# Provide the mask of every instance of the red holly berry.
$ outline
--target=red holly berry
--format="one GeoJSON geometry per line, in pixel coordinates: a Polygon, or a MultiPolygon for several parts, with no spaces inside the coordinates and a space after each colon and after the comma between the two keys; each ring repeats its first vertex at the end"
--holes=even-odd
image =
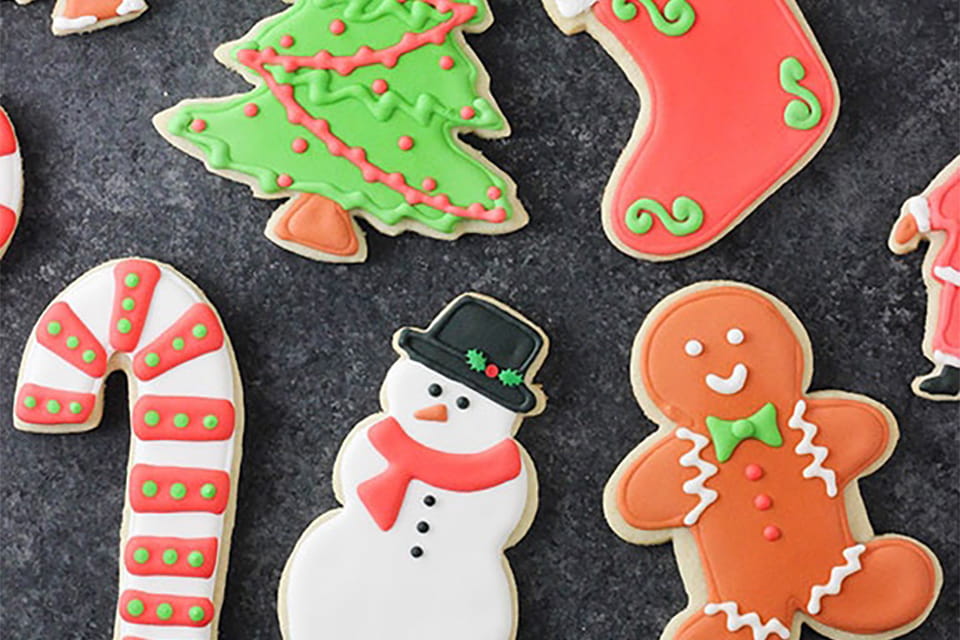
{"type": "Polygon", "coordinates": [[[489,364],[485,369],[485,375],[490,378],[494,378],[497,377],[500,371],[498,366],[494,364],[489,364]]]}

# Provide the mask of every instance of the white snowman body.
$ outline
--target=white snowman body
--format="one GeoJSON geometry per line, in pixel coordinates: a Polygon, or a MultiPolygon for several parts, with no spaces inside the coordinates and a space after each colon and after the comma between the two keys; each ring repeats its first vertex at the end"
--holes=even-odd
{"type": "Polygon", "coordinates": [[[536,507],[530,488],[535,472],[523,458],[518,476],[482,491],[453,492],[415,479],[409,483],[395,523],[387,531],[380,528],[358,495],[357,486],[385,471],[389,463],[370,441],[369,430],[386,417],[393,417],[408,436],[421,445],[447,453],[461,454],[482,452],[511,437],[521,417],[486,397],[412,360],[402,358],[388,371],[381,398],[386,413],[371,417],[356,427],[342,447],[335,472],[335,485],[344,508],[320,516],[304,533],[289,560],[281,584],[281,618],[286,640],[507,640],[515,636],[516,613],[513,580],[503,552],[536,507]],[[432,419],[419,419],[427,407],[432,419]]]}

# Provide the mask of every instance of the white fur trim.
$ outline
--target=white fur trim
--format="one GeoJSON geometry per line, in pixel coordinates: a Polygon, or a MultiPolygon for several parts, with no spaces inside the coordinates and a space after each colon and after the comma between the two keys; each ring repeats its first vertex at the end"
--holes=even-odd
{"type": "Polygon", "coordinates": [[[147,9],[147,6],[145,0],[122,0],[116,11],[117,15],[122,16],[131,13],[143,11],[147,9]]]}
{"type": "Polygon", "coordinates": [[[933,269],[934,275],[944,281],[956,286],[960,287],[960,271],[950,266],[938,266],[933,269]]]}
{"type": "Polygon", "coordinates": [[[842,552],[846,562],[831,569],[829,581],[822,585],[816,585],[811,588],[810,598],[807,605],[807,611],[812,615],[818,615],[821,610],[821,601],[824,596],[836,595],[840,593],[843,581],[851,575],[861,570],[862,566],[859,559],[861,554],[865,552],[866,548],[862,543],[848,548],[842,552]]]}
{"type": "Polygon", "coordinates": [[[708,439],[702,435],[693,432],[685,428],[679,428],[675,434],[678,438],[692,442],[693,446],[690,450],[679,458],[679,463],[684,467],[699,469],[700,473],[694,478],[684,483],[682,489],[686,494],[699,496],[699,503],[685,515],[683,522],[685,526],[691,526],[697,522],[703,511],[718,499],[718,493],[714,490],[705,487],[705,481],[718,473],[717,467],[701,458],[700,453],[709,443],[708,439]]]}
{"type": "Polygon", "coordinates": [[[789,638],[791,632],[775,617],[769,619],[766,623],[762,623],[760,616],[754,612],[748,612],[741,615],[737,603],[731,601],[717,604],[710,603],[705,606],[704,611],[706,615],[712,616],[722,612],[726,614],[728,631],[736,631],[745,626],[749,627],[753,633],[753,640],[766,640],[771,634],[776,635],[785,640],[789,638]]]}
{"type": "Polygon", "coordinates": [[[919,231],[924,233],[930,231],[930,213],[928,200],[923,196],[913,196],[906,201],[906,206],[908,211],[914,218],[917,224],[919,231]]]}
{"type": "Polygon", "coordinates": [[[80,30],[98,23],[96,16],[90,16],[84,16],[73,18],[69,18],[61,16],[53,18],[53,25],[54,29],[63,31],[80,30]]]}
{"type": "Polygon", "coordinates": [[[939,350],[935,350],[932,358],[938,363],[954,367],[960,368],[960,357],[947,354],[939,350]]]}
{"type": "Polygon", "coordinates": [[[834,471],[823,466],[823,462],[830,453],[826,447],[813,444],[813,440],[819,431],[817,425],[806,421],[803,416],[806,410],[806,404],[804,400],[799,400],[788,423],[791,428],[803,430],[803,438],[793,451],[799,455],[812,455],[813,461],[803,470],[803,478],[820,477],[826,486],[826,492],[829,497],[835,497],[837,493],[836,477],[834,471]]]}
{"type": "Polygon", "coordinates": [[[566,18],[572,18],[588,10],[598,0],[555,0],[560,15],[566,18]]]}

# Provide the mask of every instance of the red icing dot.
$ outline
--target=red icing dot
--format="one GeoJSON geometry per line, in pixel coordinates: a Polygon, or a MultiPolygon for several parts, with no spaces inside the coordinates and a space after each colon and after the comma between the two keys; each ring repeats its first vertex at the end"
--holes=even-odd
{"type": "Polygon", "coordinates": [[[279,43],[281,47],[285,48],[289,48],[294,44],[295,40],[291,35],[287,34],[288,35],[283,35],[280,39],[279,43]]]}
{"type": "Polygon", "coordinates": [[[447,70],[451,69],[454,65],[454,61],[452,57],[448,56],[442,56],[440,59],[439,64],[442,69],[447,70]]]}
{"type": "Polygon", "coordinates": [[[499,368],[494,364],[489,364],[485,369],[485,374],[488,378],[492,378],[496,377],[499,373],[499,368]]]}
{"type": "Polygon", "coordinates": [[[253,117],[259,114],[259,107],[254,103],[249,103],[244,106],[244,114],[249,117],[253,117]]]}
{"type": "Polygon", "coordinates": [[[763,511],[770,509],[772,505],[772,500],[769,495],[764,494],[760,494],[755,497],[753,503],[756,509],[763,511]]]}
{"type": "Polygon", "coordinates": [[[293,140],[291,147],[295,153],[304,153],[308,149],[309,145],[306,139],[301,138],[297,138],[293,140]]]}
{"type": "Polygon", "coordinates": [[[752,481],[756,481],[762,478],[764,474],[763,468],[756,464],[751,463],[745,467],[744,472],[746,478],[752,481]]]}
{"type": "Polygon", "coordinates": [[[290,175],[286,174],[280,174],[277,179],[277,184],[281,187],[285,188],[290,187],[293,183],[293,179],[290,175]]]}
{"type": "Polygon", "coordinates": [[[207,127],[207,122],[202,119],[194,119],[190,125],[191,130],[198,133],[204,131],[207,127]]]}
{"type": "Polygon", "coordinates": [[[407,151],[413,148],[414,144],[414,141],[412,137],[404,135],[399,138],[398,143],[398,147],[402,150],[407,151]]]}
{"type": "Polygon", "coordinates": [[[334,19],[330,24],[329,29],[332,34],[336,35],[340,35],[345,32],[346,26],[343,21],[339,19],[334,19]]]}
{"type": "Polygon", "coordinates": [[[764,528],[763,533],[764,538],[769,541],[775,541],[781,538],[782,532],[778,526],[770,525],[764,528]]]}
{"type": "Polygon", "coordinates": [[[495,186],[491,186],[487,191],[488,198],[492,200],[496,200],[500,198],[502,194],[501,190],[495,186]]]}
{"type": "Polygon", "coordinates": [[[388,84],[385,80],[381,79],[375,79],[372,84],[372,89],[374,93],[378,94],[382,94],[386,92],[388,88],[388,84]]]}
{"type": "Polygon", "coordinates": [[[422,188],[427,191],[431,191],[437,188],[437,182],[434,178],[428,177],[422,181],[422,188]]]}
{"type": "Polygon", "coordinates": [[[462,119],[467,120],[472,119],[476,114],[475,109],[470,106],[463,106],[460,111],[460,115],[462,119]]]}

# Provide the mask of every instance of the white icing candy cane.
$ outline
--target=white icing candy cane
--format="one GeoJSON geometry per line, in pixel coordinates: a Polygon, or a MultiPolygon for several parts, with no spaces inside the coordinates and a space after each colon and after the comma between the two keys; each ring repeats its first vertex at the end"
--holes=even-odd
{"type": "Polygon", "coordinates": [[[19,145],[11,122],[5,111],[0,107],[0,258],[5,253],[17,224],[21,207],[23,188],[21,155],[19,145]]]}
{"type": "Polygon", "coordinates": [[[684,428],[679,428],[676,433],[676,437],[693,442],[693,447],[678,460],[682,466],[698,469],[700,473],[694,478],[684,483],[682,488],[685,493],[699,497],[699,504],[686,514],[683,521],[686,526],[691,526],[697,522],[701,514],[713,503],[718,499],[718,493],[714,490],[705,487],[705,481],[718,473],[717,467],[701,458],[700,453],[709,443],[708,438],[684,428]]]}
{"type": "Polygon", "coordinates": [[[813,457],[813,461],[803,470],[803,478],[819,477],[824,483],[828,497],[835,497],[838,490],[834,471],[823,466],[823,461],[827,458],[829,451],[826,447],[813,444],[814,439],[818,432],[818,428],[815,424],[808,422],[804,419],[806,404],[804,400],[799,400],[788,423],[791,428],[803,430],[803,437],[794,450],[798,455],[809,455],[813,457]]]}
{"type": "Polygon", "coordinates": [[[119,599],[114,639],[139,638],[146,640],[207,640],[214,639],[225,579],[240,459],[243,418],[242,392],[230,342],[214,309],[195,286],[167,265],[140,259],[128,259],[102,264],[75,281],[52,302],[38,322],[28,341],[18,382],[13,421],[18,429],[40,433],[65,433],[95,429],[102,413],[102,392],[107,374],[119,368],[126,370],[131,391],[131,447],[121,540],[119,599]]]}
{"type": "Polygon", "coordinates": [[[843,581],[851,575],[861,570],[860,556],[865,552],[866,548],[862,543],[843,550],[843,555],[846,561],[843,565],[835,566],[831,571],[829,581],[823,585],[816,585],[811,588],[811,594],[807,606],[807,611],[812,615],[820,614],[821,607],[821,601],[824,596],[835,595],[840,593],[843,581]]]}
{"type": "Polygon", "coordinates": [[[785,640],[789,639],[790,633],[780,620],[775,617],[764,623],[756,612],[747,612],[740,615],[738,603],[732,602],[725,602],[720,604],[710,603],[705,606],[704,612],[711,616],[721,613],[725,613],[727,630],[732,632],[744,627],[750,628],[753,635],[753,640],[765,640],[771,635],[776,635],[785,640]]]}

